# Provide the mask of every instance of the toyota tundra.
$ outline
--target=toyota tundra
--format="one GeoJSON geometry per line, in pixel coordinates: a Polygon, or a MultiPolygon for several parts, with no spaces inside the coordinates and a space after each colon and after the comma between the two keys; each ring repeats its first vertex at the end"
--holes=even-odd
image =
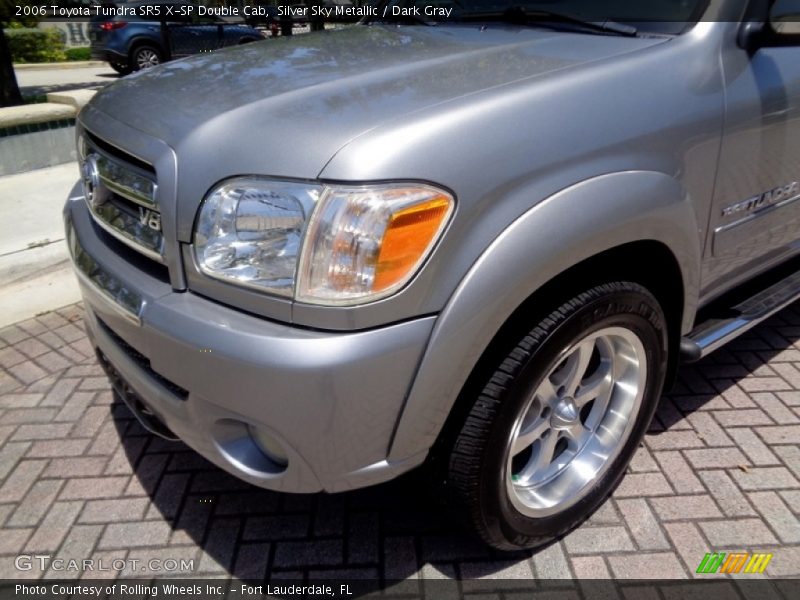
{"type": "Polygon", "coordinates": [[[597,509],[622,478],[679,363],[700,359],[800,297],[800,5],[792,0],[533,1],[473,0],[429,5],[453,7],[450,17],[393,16],[395,8],[425,7],[426,2],[383,0],[374,15],[351,27],[204,54],[141,71],[102,90],[81,112],[76,126],[81,177],[64,210],[69,247],[81,284],[90,339],[119,396],[150,432],[183,442],[223,469],[256,486],[292,493],[335,492],[376,484],[425,464],[439,493],[490,546],[508,550],[541,546],[575,527],[597,509]],[[157,97],[160,110],[142,112],[157,97]]]}

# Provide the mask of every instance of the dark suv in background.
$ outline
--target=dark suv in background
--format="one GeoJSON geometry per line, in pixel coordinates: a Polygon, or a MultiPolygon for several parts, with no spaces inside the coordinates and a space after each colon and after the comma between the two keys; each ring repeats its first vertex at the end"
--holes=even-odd
{"type": "Polygon", "coordinates": [[[188,2],[144,0],[114,4],[132,8],[137,16],[127,15],[110,17],[98,16],[92,18],[89,30],[92,58],[107,61],[118,72],[122,74],[157,65],[166,60],[214,50],[223,47],[251,42],[264,38],[260,31],[244,24],[231,23],[212,16],[198,16],[197,9],[188,14],[179,8],[193,5],[188,2]]]}

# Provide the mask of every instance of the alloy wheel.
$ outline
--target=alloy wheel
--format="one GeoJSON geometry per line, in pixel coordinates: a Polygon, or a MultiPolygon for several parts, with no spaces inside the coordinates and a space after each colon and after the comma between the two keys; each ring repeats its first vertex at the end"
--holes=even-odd
{"type": "Polygon", "coordinates": [[[647,375],[647,363],[643,343],[633,331],[621,327],[609,327],[587,335],[566,349],[530,395],[512,430],[505,476],[507,492],[512,503],[519,512],[530,517],[543,517],[563,510],[575,504],[591,490],[593,483],[608,469],[627,441],[642,401],[647,375]]]}
{"type": "Polygon", "coordinates": [[[142,48],[136,51],[136,64],[138,69],[143,69],[152,67],[158,65],[160,61],[158,54],[153,49],[147,48],[142,48]]]}

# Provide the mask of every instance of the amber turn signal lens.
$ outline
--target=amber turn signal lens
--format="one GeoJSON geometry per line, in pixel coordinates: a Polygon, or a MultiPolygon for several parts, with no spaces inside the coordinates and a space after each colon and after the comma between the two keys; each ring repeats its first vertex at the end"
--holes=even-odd
{"type": "Polygon", "coordinates": [[[383,238],[377,261],[373,286],[373,291],[378,292],[391,287],[408,275],[410,271],[427,252],[448,215],[450,207],[450,200],[443,196],[437,196],[420,205],[411,206],[396,213],[392,216],[383,238]]]}
{"type": "Polygon", "coordinates": [[[391,183],[350,187],[330,186],[321,195],[304,238],[295,296],[298,301],[324,305],[351,306],[384,298],[400,290],[421,267],[442,234],[455,206],[454,198],[445,191],[426,184],[391,183]]]}

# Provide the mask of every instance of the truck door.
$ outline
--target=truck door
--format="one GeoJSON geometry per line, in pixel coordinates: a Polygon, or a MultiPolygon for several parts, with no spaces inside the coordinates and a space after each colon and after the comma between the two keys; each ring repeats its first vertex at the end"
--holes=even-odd
{"type": "Polygon", "coordinates": [[[722,58],[727,91],[727,113],[707,243],[703,277],[703,294],[708,296],[732,287],[745,278],[774,265],[800,251],[800,45],[761,46],[748,52],[732,43],[723,51],[722,58]]]}

